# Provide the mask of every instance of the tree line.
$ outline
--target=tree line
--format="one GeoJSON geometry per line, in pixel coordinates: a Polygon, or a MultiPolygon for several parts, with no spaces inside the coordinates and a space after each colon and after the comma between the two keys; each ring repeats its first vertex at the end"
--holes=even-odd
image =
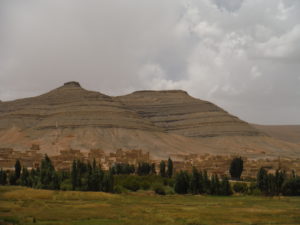
{"type": "Polygon", "coordinates": [[[155,163],[141,162],[136,166],[125,163],[115,163],[108,171],[104,171],[101,167],[94,159],[92,163],[78,160],[74,160],[70,169],[58,171],[54,167],[50,158],[46,154],[38,168],[29,170],[21,165],[19,160],[16,161],[14,171],[8,171],[0,170],[0,185],[19,185],[36,188],[58,190],[97,191],[121,193],[123,189],[134,191],[141,189],[147,190],[151,188],[158,194],[165,194],[168,189],[170,193],[187,194],[231,195],[234,192],[247,193],[248,189],[252,192],[256,190],[265,195],[300,195],[300,178],[294,173],[288,176],[284,170],[277,170],[275,174],[268,173],[266,169],[262,168],[258,171],[256,181],[250,184],[240,181],[241,175],[243,171],[243,159],[239,157],[233,159],[230,165],[229,172],[232,181],[230,183],[228,176],[219,176],[216,174],[208,175],[207,171],[198,171],[195,167],[190,174],[186,171],[180,171],[174,174],[173,162],[170,157],[167,161],[161,161],[159,165],[159,172],[157,173],[155,163]],[[136,178],[141,177],[141,179],[136,178]]]}

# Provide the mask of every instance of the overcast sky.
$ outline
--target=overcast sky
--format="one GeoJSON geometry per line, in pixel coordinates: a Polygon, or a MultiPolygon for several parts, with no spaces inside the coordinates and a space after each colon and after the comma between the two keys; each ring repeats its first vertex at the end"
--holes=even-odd
{"type": "Polygon", "coordinates": [[[78,80],[84,88],[115,96],[129,93],[136,90],[149,89],[184,89],[191,95],[198,98],[211,101],[233,114],[251,123],[272,124],[300,124],[300,0],[119,0],[0,0],[0,99],[4,101],[41,94],[62,85],[65,81],[78,80]]]}

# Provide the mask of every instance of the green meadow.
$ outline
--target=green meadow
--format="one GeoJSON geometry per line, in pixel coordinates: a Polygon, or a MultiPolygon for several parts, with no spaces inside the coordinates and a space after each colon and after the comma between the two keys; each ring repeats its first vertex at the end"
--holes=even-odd
{"type": "Polygon", "coordinates": [[[274,197],[252,196],[231,196],[227,197],[213,196],[173,195],[159,196],[150,191],[132,192],[124,194],[112,194],[96,192],[58,191],[42,190],[13,186],[0,186],[0,224],[18,224],[27,225],[31,224],[48,225],[111,225],[117,224],[128,225],[153,224],[184,225],[243,224],[248,225],[275,224],[279,225],[290,224],[300,224],[300,197],[274,197]]]}

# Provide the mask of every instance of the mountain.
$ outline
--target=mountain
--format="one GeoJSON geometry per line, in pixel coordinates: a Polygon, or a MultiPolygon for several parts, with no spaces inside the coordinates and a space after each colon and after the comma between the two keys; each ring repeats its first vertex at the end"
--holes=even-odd
{"type": "Polygon", "coordinates": [[[261,125],[253,124],[253,126],[262,132],[270,136],[284,141],[300,144],[300,125],[261,125]]]}
{"type": "Polygon", "coordinates": [[[10,147],[20,151],[28,149],[32,144],[40,144],[42,152],[52,155],[58,154],[61,150],[69,148],[78,149],[85,151],[92,149],[102,149],[106,151],[114,151],[119,148],[128,149],[140,149],[151,152],[151,156],[158,158],[166,157],[171,154],[183,154],[187,153],[236,154],[252,157],[260,157],[284,155],[292,157],[299,156],[299,145],[275,139],[265,134],[251,125],[233,116],[214,104],[191,97],[184,91],[179,90],[163,91],[140,91],[124,96],[112,97],[96,92],[83,89],[78,82],[67,82],[62,86],[42,95],[35,97],[0,103],[0,147],[10,147]]]}

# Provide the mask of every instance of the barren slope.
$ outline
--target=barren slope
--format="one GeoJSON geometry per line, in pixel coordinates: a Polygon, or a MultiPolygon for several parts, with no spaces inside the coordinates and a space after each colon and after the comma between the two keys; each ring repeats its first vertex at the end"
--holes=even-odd
{"type": "Polygon", "coordinates": [[[253,126],[255,127],[262,132],[266,133],[267,134],[272,137],[285,141],[289,142],[296,143],[300,144],[300,125],[258,125],[254,124],[253,126]]]}
{"type": "Polygon", "coordinates": [[[145,91],[135,92],[129,95],[117,97],[112,97],[96,92],[84,90],[77,82],[70,82],[41,96],[0,103],[0,147],[12,147],[17,150],[26,150],[34,143],[41,145],[42,151],[51,155],[59,154],[60,150],[71,148],[86,151],[93,149],[102,149],[106,151],[114,151],[119,148],[130,149],[140,149],[150,152],[152,157],[165,158],[170,154],[189,153],[235,154],[252,157],[281,156],[299,157],[299,145],[278,140],[264,135],[250,125],[211,103],[190,97],[185,91],[145,91]]]}
{"type": "Polygon", "coordinates": [[[262,134],[247,123],[228,113],[212,103],[193,98],[183,91],[177,90],[172,91],[140,91],[124,96],[116,98],[125,104],[128,109],[136,111],[140,116],[149,120],[158,127],[169,133],[174,133],[190,137],[203,137],[226,136],[257,136],[262,134]]]}

